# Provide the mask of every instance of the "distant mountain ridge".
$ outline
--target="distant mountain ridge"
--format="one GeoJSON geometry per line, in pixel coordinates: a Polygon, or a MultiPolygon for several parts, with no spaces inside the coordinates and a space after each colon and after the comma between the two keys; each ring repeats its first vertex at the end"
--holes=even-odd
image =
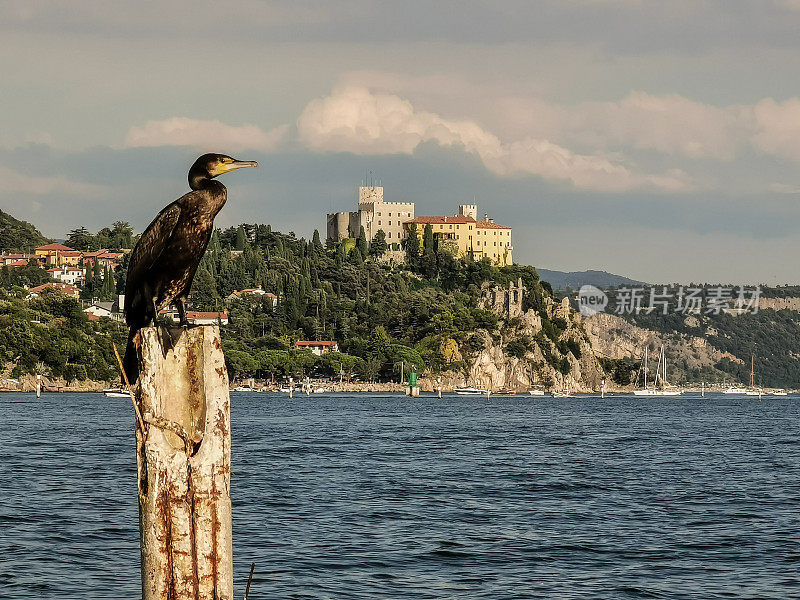
{"type": "Polygon", "coordinates": [[[553,289],[563,290],[568,288],[573,289],[578,289],[584,285],[591,285],[600,288],[628,285],[642,285],[645,283],[622,276],[598,270],[590,270],[575,272],[566,272],[537,268],[541,280],[546,281],[551,285],[553,289]]]}

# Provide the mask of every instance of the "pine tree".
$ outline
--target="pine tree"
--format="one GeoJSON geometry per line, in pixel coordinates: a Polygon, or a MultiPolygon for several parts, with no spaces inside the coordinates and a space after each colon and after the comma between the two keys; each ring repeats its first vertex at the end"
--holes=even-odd
{"type": "Polygon", "coordinates": [[[363,258],[367,256],[368,252],[368,248],[365,231],[363,225],[360,229],[356,244],[356,248],[360,251],[363,263],[363,258]]]}
{"type": "Polygon", "coordinates": [[[323,251],[323,246],[321,242],[319,232],[316,228],[313,233],[312,240],[312,245],[314,250],[319,253],[323,251]]]}
{"type": "Polygon", "coordinates": [[[369,255],[376,259],[380,258],[385,253],[388,248],[385,232],[380,228],[371,241],[369,248],[369,255]]]}
{"type": "Polygon", "coordinates": [[[248,244],[247,237],[243,226],[241,224],[237,230],[236,236],[235,249],[238,251],[244,251],[248,244]]]}
{"type": "Polygon", "coordinates": [[[419,258],[420,250],[420,241],[418,235],[417,227],[416,223],[411,223],[408,236],[406,239],[405,243],[406,263],[412,268],[416,266],[419,258]]]}
{"type": "Polygon", "coordinates": [[[425,225],[423,237],[422,267],[424,274],[428,277],[433,277],[436,272],[436,252],[432,225],[429,223],[425,225]]]}

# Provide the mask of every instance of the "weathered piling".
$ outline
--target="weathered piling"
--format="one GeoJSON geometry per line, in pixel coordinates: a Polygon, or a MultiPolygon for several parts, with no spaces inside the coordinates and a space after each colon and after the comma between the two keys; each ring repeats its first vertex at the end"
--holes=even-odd
{"type": "Polygon", "coordinates": [[[139,357],[139,385],[136,400],[144,424],[137,426],[137,458],[143,600],[233,600],[230,480],[230,410],[228,381],[218,326],[202,326],[190,329],[149,327],[141,330],[135,340],[139,357]]]}

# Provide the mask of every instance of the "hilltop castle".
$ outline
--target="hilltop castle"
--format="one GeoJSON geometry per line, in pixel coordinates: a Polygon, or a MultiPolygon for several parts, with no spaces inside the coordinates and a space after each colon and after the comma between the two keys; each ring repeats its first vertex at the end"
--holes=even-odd
{"type": "Polygon", "coordinates": [[[380,229],[384,231],[389,249],[384,259],[401,262],[404,258],[401,242],[409,236],[412,225],[416,225],[417,234],[422,242],[426,225],[431,225],[437,247],[447,246],[455,256],[462,257],[471,256],[477,260],[486,257],[494,264],[501,266],[512,264],[512,228],[495,223],[486,213],[483,220],[477,220],[478,205],[460,205],[458,214],[451,216],[425,216],[415,217],[415,203],[384,202],[384,190],[382,186],[369,185],[359,187],[358,211],[331,213],[327,214],[327,238],[340,241],[346,238],[357,238],[363,226],[367,240],[371,240],[380,229]]]}

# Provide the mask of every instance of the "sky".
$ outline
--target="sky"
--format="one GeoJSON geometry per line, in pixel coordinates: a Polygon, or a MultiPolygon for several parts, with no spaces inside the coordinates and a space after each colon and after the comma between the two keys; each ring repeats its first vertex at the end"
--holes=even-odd
{"type": "Polygon", "coordinates": [[[308,238],[316,227],[324,236],[325,212],[355,209],[358,186],[369,174],[384,185],[386,201],[415,201],[417,215],[453,214],[461,203],[476,203],[497,222],[513,226],[514,262],[561,270],[601,269],[649,282],[800,283],[800,76],[800,0],[540,0],[340,1],[132,2],[4,0],[0,34],[0,208],[59,239],[80,225],[96,230],[122,219],[141,231],[161,208],[187,191],[187,169],[201,152],[223,152],[261,165],[224,176],[230,200],[216,221],[220,227],[261,221],[308,238]]]}

